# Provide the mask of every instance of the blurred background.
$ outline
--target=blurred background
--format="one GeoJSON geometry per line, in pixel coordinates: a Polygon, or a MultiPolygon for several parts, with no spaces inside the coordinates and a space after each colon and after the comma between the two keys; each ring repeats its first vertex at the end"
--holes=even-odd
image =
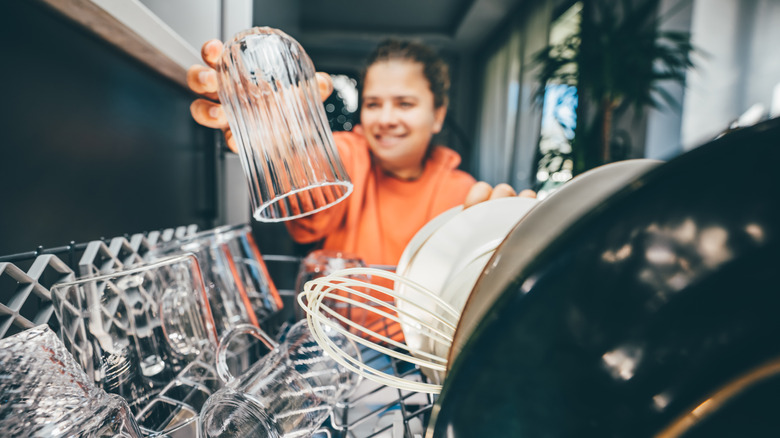
{"type": "MultiPolygon", "coordinates": [[[[359,76],[365,57],[377,43],[389,37],[420,40],[436,48],[450,64],[453,82],[446,128],[438,140],[458,151],[464,159],[461,167],[482,181],[511,183],[516,189],[533,188],[543,195],[581,171],[604,162],[643,157],[669,160],[727,131],[780,114],[780,57],[774,41],[780,41],[780,2],[773,0],[392,0],[33,0],[6,3],[0,26],[7,50],[2,75],[7,104],[0,127],[4,134],[0,159],[0,255],[188,224],[204,228],[250,221],[248,197],[238,157],[226,151],[221,134],[194,124],[188,106],[195,96],[185,87],[186,68],[200,61],[200,45],[211,37],[226,40],[238,31],[254,26],[277,27],[299,40],[319,70],[333,74],[336,91],[324,104],[333,130],[349,130],[359,123],[359,76]],[[599,47],[596,41],[610,41],[610,46],[599,47]]],[[[254,224],[263,253],[302,253],[306,250],[290,243],[280,226],[254,224]]],[[[749,190],[750,181],[733,181],[749,190]]]]}

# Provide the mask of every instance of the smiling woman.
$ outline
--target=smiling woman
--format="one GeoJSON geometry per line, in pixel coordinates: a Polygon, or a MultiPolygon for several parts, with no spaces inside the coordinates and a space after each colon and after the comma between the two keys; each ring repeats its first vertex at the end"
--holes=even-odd
{"type": "Polygon", "coordinates": [[[370,264],[395,265],[411,237],[427,222],[445,210],[463,203],[475,182],[474,178],[457,168],[461,158],[454,150],[432,144],[432,136],[441,131],[447,109],[449,79],[447,66],[431,49],[420,44],[390,40],[379,45],[370,57],[363,77],[361,126],[352,133],[335,133],[334,137],[344,164],[355,186],[355,191],[349,200],[326,211],[288,223],[288,228],[293,238],[302,243],[321,241],[324,248],[346,251],[358,254],[370,264]]]}
{"type": "Polygon", "coordinates": [[[364,76],[363,101],[361,120],[370,149],[381,169],[400,179],[412,180],[420,177],[424,171],[425,159],[432,149],[431,137],[441,131],[447,109],[447,93],[449,86],[447,66],[422,46],[412,45],[391,41],[381,46],[369,61],[370,65],[364,76]]]}

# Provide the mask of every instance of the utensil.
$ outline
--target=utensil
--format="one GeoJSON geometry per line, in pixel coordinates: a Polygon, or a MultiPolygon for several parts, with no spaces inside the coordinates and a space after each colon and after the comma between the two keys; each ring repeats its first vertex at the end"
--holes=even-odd
{"type": "Polygon", "coordinates": [[[448,349],[460,313],[435,294],[409,279],[388,271],[374,268],[352,268],[343,270],[310,281],[304,286],[304,290],[298,297],[298,302],[307,313],[307,319],[313,337],[323,350],[337,362],[348,369],[378,383],[402,389],[419,392],[438,393],[441,388],[439,384],[408,380],[391,374],[351,355],[332,341],[331,337],[326,336],[326,330],[333,330],[360,345],[416,366],[433,371],[444,371],[447,365],[445,357],[435,355],[400,340],[394,339],[372,328],[360,324],[345,317],[326,304],[330,300],[352,306],[395,324],[401,323],[403,317],[407,328],[403,331],[406,336],[413,334],[424,340],[443,344],[448,349]],[[397,303],[404,302],[407,307],[415,309],[414,313],[404,310],[399,305],[386,302],[384,296],[391,296],[397,303]],[[393,291],[393,284],[403,283],[408,292],[404,296],[393,291]],[[361,275],[370,277],[372,282],[358,279],[361,275]],[[386,286],[377,284],[377,279],[381,279],[386,286]]]}
{"type": "MultiPolygon", "coordinates": [[[[308,281],[346,269],[367,266],[359,256],[346,252],[330,250],[315,250],[310,253],[301,263],[296,281],[296,291],[300,293],[308,281]]],[[[323,298],[324,305],[338,312],[345,317],[361,326],[380,333],[396,340],[403,341],[403,332],[400,325],[379,316],[374,312],[366,311],[342,301],[323,298]]],[[[375,298],[381,298],[382,304],[371,303],[355,295],[347,294],[347,298],[360,301],[365,305],[384,306],[389,302],[393,301],[392,297],[374,293],[375,298]]],[[[302,319],[306,317],[305,311],[298,306],[296,298],[296,319],[302,319]]],[[[361,273],[356,279],[372,283],[372,278],[361,273]]],[[[384,267],[373,266],[379,269],[388,269],[384,267]]],[[[377,277],[373,279],[381,282],[381,278],[377,277]]]]}
{"type": "Polygon", "coordinates": [[[352,192],[352,185],[338,155],[321,100],[313,64],[299,43],[280,30],[263,27],[257,27],[239,33],[226,43],[217,67],[219,87],[218,92],[239,150],[239,155],[249,187],[254,218],[259,221],[276,222],[306,216],[344,200],[352,192]]]}
{"type": "Polygon", "coordinates": [[[87,376],[54,333],[44,324],[0,340],[0,393],[2,397],[0,404],[0,436],[9,437],[94,437],[115,436],[129,438],[143,436],[133,418],[126,402],[121,397],[108,394],[95,386],[91,378],[87,376]]]}

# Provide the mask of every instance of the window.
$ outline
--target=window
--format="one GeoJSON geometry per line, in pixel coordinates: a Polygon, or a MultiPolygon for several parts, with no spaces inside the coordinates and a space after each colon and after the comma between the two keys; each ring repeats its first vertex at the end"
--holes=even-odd
{"type": "MultiPolygon", "coordinates": [[[[542,107],[542,116],[540,137],[538,149],[538,158],[535,185],[540,199],[544,198],[556,188],[572,178],[573,172],[572,148],[577,120],[577,112],[578,98],[576,85],[555,83],[547,83],[545,87],[544,97],[542,107]]],[[[549,43],[553,45],[561,43],[567,38],[578,33],[581,19],[582,2],[577,2],[569,8],[551,24],[549,43]]]]}
{"type": "MultiPolygon", "coordinates": [[[[476,125],[476,178],[492,184],[504,182],[511,184],[515,189],[538,188],[537,177],[537,164],[541,158],[539,152],[542,109],[535,101],[535,92],[538,87],[537,72],[532,61],[535,54],[549,44],[554,6],[562,1],[552,2],[529,2],[519,9],[500,36],[488,42],[482,51],[487,55],[479,63],[484,66],[481,76],[479,116],[476,125]]],[[[576,119],[566,118],[564,108],[560,106],[556,109],[547,105],[548,112],[555,115],[573,129],[576,119]]],[[[570,92],[560,93],[556,90],[548,98],[559,97],[564,105],[576,105],[576,94],[570,92]]],[[[556,29],[566,30],[565,25],[556,29]]],[[[558,22],[569,22],[562,19],[558,22]]]]}
{"type": "Polygon", "coordinates": [[[333,93],[327,98],[324,104],[328,121],[333,132],[344,131],[351,131],[354,126],[358,123],[358,92],[356,79],[346,75],[339,74],[337,75],[331,75],[334,89],[333,93]]]}

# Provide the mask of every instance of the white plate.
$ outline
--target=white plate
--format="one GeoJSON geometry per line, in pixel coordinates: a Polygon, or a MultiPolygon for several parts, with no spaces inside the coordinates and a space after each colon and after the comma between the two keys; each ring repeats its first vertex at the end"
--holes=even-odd
{"type": "MultiPolygon", "coordinates": [[[[435,295],[441,296],[449,279],[457,277],[457,287],[447,294],[445,301],[457,310],[462,308],[473,286],[492,253],[518,221],[538,203],[537,199],[510,197],[483,202],[459,212],[436,229],[422,245],[404,271],[403,276],[417,283],[435,295]]],[[[431,354],[433,348],[428,342],[427,337],[420,335],[414,323],[400,314],[406,342],[410,346],[431,354]]],[[[414,300],[419,304],[428,309],[434,308],[434,302],[429,298],[413,296],[410,289],[398,284],[395,291],[406,300],[414,300]]],[[[433,325],[434,321],[403,300],[398,303],[399,308],[433,325]]]]}
{"type": "Polygon", "coordinates": [[[636,159],[612,163],[595,168],[572,179],[539,203],[537,207],[522,219],[504,240],[482,272],[462,311],[448,360],[450,366],[481,319],[504,290],[536,256],[569,227],[581,217],[646,172],[663,162],[650,159],[636,159]]]}
{"type": "Polygon", "coordinates": [[[409,264],[416,255],[420,248],[431,235],[446,222],[463,210],[463,206],[461,205],[445,211],[432,219],[421,228],[408,243],[403,252],[396,267],[396,273],[403,275],[409,264]]]}

